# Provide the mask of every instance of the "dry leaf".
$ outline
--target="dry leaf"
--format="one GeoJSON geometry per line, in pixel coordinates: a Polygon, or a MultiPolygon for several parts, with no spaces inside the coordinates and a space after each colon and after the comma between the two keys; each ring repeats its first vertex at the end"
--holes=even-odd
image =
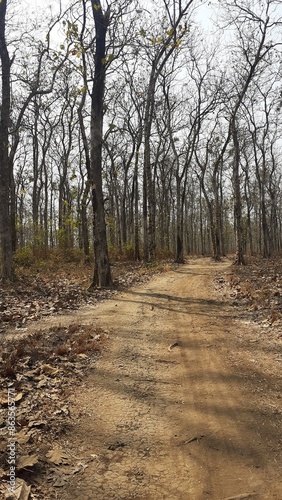
{"type": "Polygon", "coordinates": [[[25,372],[25,376],[31,378],[32,378],[39,374],[40,372],[39,368],[36,368],[36,369],[25,372]]]}
{"type": "Polygon", "coordinates": [[[31,432],[26,432],[25,428],[24,430],[23,428],[21,431],[16,434],[15,440],[20,444],[25,444],[29,441],[31,434],[31,432]]]}
{"type": "Polygon", "coordinates": [[[17,479],[16,484],[16,496],[17,500],[28,500],[29,496],[30,496],[31,486],[28,486],[26,482],[25,481],[21,479],[17,479]],[[19,487],[18,485],[19,482],[19,487]]]}
{"type": "Polygon", "coordinates": [[[43,372],[47,374],[48,375],[54,375],[58,373],[59,369],[55,368],[50,365],[46,364],[45,364],[41,366],[41,372],[43,372]]]}
{"type": "Polygon", "coordinates": [[[44,375],[44,378],[38,382],[40,383],[37,384],[37,388],[41,388],[47,385],[48,381],[48,380],[44,375]]]}
{"type": "Polygon", "coordinates": [[[5,392],[1,392],[0,395],[0,404],[3,406],[7,406],[8,404],[8,395],[6,390],[5,392]]]}
{"type": "Polygon", "coordinates": [[[16,480],[16,487],[14,492],[7,491],[5,494],[5,500],[28,500],[30,496],[31,486],[28,486],[26,482],[22,479],[18,478],[16,480]]]}
{"type": "Polygon", "coordinates": [[[58,488],[66,486],[68,482],[67,478],[61,477],[59,477],[54,481],[53,486],[58,488]]]}
{"type": "Polygon", "coordinates": [[[80,465],[76,465],[78,466],[71,466],[73,467],[67,466],[62,466],[59,468],[50,469],[56,476],[59,475],[59,476],[66,475],[73,475],[77,473],[81,472],[82,468],[80,465]]]}
{"type": "MultiPolygon", "coordinates": [[[[4,392],[0,393],[0,404],[3,406],[7,406],[10,399],[10,397],[8,401],[8,393],[3,391],[4,392]]],[[[23,393],[18,393],[13,397],[13,401],[16,402],[20,401],[22,399],[23,395],[23,393]]]]}
{"type": "Polygon", "coordinates": [[[40,427],[46,425],[46,421],[40,420],[36,421],[30,421],[28,425],[29,429],[31,427],[40,427]]]}
{"type": "Polygon", "coordinates": [[[54,463],[57,465],[61,464],[67,456],[61,448],[57,447],[55,447],[55,448],[51,450],[46,454],[46,458],[53,463],[54,463]]]}
{"type": "Polygon", "coordinates": [[[28,456],[24,456],[20,457],[17,463],[16,467],[18,470],[23,469],[27,467],[31,467],[38,463],[39,458],[38,457],[37,455],[26,455],[28,456]]]}
{"type": "Polygon", "coordinates": [[[15,396],[14,401],[16,402],[20,401],[23,397],[23,393],[19,393],[15,396]]]}

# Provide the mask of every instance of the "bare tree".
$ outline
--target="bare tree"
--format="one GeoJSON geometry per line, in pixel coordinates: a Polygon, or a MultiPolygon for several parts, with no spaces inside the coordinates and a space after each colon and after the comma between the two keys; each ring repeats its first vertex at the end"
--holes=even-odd
{"type": "Polygon", "coordinates": [[[143,208],[144,230],[144,256],[145,260],[154,260],[156,256],[156,248],[155,205],[155,193],[151,165],[151,136],[155,105],[155,94],[157,82],[165,66],[180,45],[183,38],[187,32],[186,17],[194,0],[190,0],[183,3],[175,1],[163,0],[166,20],[162,22],[166,24],[164,32],[161,37],[151,37],[150,40],[154,50],[149,51],[150,68],[145,108],[144,123],[144,191],[143,208]],[[185,26],[180,26],[182,21],[185,26]]]}
{"type": "Polygon", "coordinates": [[[12,241],[10,201],[11,199],[11,180],[12,174],[10,170],[8,146],[9,142],[8,138],[9,132],[11,100],[10,79],[10,72],[11,62],[8,51],[6,41],[6,16],[7,0],[0,1],[0,55],[2,71],[1,94],[0,129],[0,227],[1,249],[1,279],[8,280],[12,279],[13,273],[12,241]]]}
{"type": "Polygon", "coordinates": [[[237,253],[235,262],[240,265],[244,263],[244,250],[243,237],[242,214],[242,205],[240,179],[240,144],[238,134],[237,116],[250,86],[252,82],[257,76],[259,68],[262,71],[267,65],[267,58],[271,50],[275,47],[276,43],[272,41],[273,29],[277,26],[277,22],[270,18],[270,13],[271,7],[274,3],[273,0],[269,0],[256,6],[257,10],[251,6],[251,2],[247,3],[239,0],[237,0],[232,3],[227,3],[227,7],[232,18],[232,26],[236,28],[239,42],[239,57],[237,69],[239,80],[237,83],[230,116],[229,132],[232,136],[234,152],[233,161],[234,210],[235,229],[237,244],[237,253]]]}

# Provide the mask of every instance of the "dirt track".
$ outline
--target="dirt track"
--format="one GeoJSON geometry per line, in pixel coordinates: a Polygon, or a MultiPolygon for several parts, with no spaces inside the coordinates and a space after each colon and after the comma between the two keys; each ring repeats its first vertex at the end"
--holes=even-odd
{"type": "Polygon", "coordinates": [[[256,389],[261,375],[250,366],[237,370],[232,350],[240,325],[234,318],[234,311],[215,294],[211,278],[227,269],[229,263],[213,264],[207,259],[198,259],[174,271],[158,276],[146,284],[122,293],[94,308],[81,310],[79,318],[83,323],[94,322],[110,331],[110,340],[107,350],[96,364],[95,370],[82,387],[74,387],[71,411],[74,427],[64,441],[75,455],[93,458],[83,475],[73,476],[66,489],[58,491],[60,500],[81,499],[97,500],[162,499],[172,500],[275,499],[282,500],[281,474],[282,470],[281,440],[281,415],[267,409],[262,411],[256,389]]]}

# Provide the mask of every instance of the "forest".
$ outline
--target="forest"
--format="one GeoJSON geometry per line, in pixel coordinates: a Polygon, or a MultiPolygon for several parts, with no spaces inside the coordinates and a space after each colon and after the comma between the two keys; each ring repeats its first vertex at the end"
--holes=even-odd
{"type": "Polygon", "coordinates": [[[0,4],[1,104],[0,115],[0,208],[1,276],[3,280],[12,280],[15,262],[26,263],[34,256],[46,257],[57,248],[74,257],[82,253],[86,262],[94,259],[93,286],[107,286],[111,284],[110,256],[152,262],[158,257],[173,256],[180,264],[188,254],[212,255],[215,261],[228,254],[236,254],[236,263],[243,264],[246,255],[276,256],[281,252],[281,104],[281,27],[282,15],[281,2],[274,0],[235,0],[206,2],[195,0],[119,0],[115,2],[95,0],[63,0],[41,7],[38,3],[3,0],[0,4]]]}
{"type": "Polygon", "coordinates": [[[282,307],[282,4],[279,0],[23,0],[0,0],[0,495],[7,500],[165,500],[282,500],[282,413],[282,307]]]}

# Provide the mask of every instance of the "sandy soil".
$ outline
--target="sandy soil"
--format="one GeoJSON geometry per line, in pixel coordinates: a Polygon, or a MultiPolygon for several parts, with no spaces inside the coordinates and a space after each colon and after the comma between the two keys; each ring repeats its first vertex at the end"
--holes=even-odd
{"type": "Polygon", "coordinates": [[[78,320],[83,323],[92,322],[109,331],[109,343],[93,372],[79,387],[74,384],[70,406],[73,426],[61,442],[74,456],[91,459],[84,473],[70,477],[68,485],[58,491],[59,500],[121,500],[138,499],[151,500],[166,499],[171,500],[282,499],[281,475],[282,471],[281,387],[280,364],[274,362],[275,353],[268,354],[258,339],[259,332],[239,319],[235,310],[215,292],[213,278],[219,273],[226,271],[231,262],[216,264],[207,259],[197,259],[174,271],[157,276],[148,283],[118,294],[114,298],[95,307],[81,309],[78,320]]]}

